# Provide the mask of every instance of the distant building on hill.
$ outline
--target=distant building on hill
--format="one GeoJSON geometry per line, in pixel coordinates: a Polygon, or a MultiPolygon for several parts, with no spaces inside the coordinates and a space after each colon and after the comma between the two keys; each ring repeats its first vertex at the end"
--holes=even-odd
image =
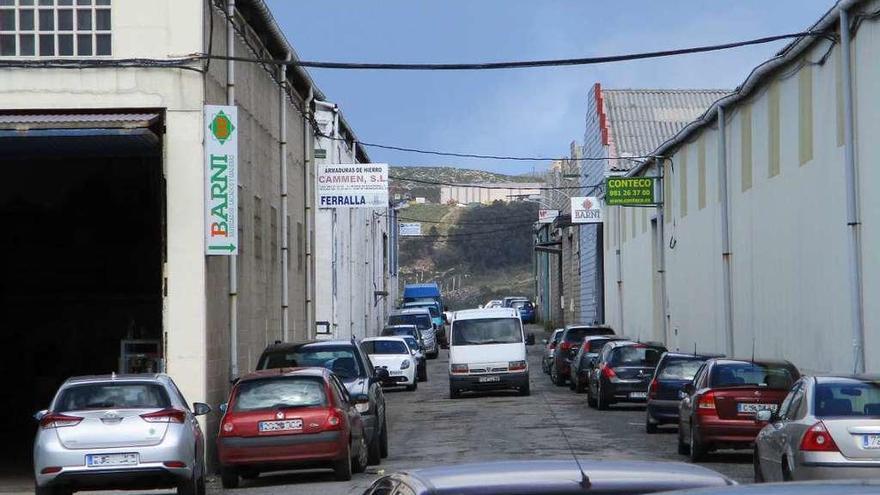
{"type": "Polygon", "coordinates": [[[462,184],[451,186],[442,186],[440,190],[440,200],[441,204],[455,203],[460,204],[470,204],[475,203],[490,204],[496,201],[507,202],[540,197],[542,183],[529,183],[507,182],[505,183],[484,183],[462,184]]]}

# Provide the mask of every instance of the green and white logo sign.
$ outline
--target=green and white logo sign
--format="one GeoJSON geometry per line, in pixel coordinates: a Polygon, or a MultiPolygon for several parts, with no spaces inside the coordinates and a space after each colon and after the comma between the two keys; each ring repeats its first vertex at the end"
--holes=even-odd
{"type": "Polygon", "coordinates": [[[204,114],[205,126],[205,242],[207,255],[238,255],[238,199],[237,162],[238,149],[237,106],[226,106],[206,105],[204,114]]]}

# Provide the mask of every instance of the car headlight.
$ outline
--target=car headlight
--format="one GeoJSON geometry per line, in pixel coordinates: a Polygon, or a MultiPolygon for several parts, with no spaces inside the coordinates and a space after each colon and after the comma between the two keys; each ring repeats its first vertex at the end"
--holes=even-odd
{"type": "Polygon", "coordinates": [[[468,373],[468,365],[466,364],[452,364],[450,368],[453,374],[458,373],[468,373]]]}
{"type": "Polygon", "coordinates": [[[519,361],[510,361],[508,365],[509,371],[523,371],[527,369],[527,363],[523,359],[519,361]]]}
{"type": "Polygon", "coordinates": [[[411,365],[411,364],[410,360],[406,359],[401,363],[400,369],[403,370],[408,369],[411,365]]]}

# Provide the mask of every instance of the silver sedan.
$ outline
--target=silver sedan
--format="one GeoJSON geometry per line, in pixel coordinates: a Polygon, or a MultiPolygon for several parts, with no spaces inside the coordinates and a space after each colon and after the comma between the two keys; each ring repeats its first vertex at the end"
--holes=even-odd
{"type": "Polygon", "coordinates": [[[71,378],[60,387],[48,409],[35,414],[39,424],[34,446],[35,491],[37,495],[67,495],[76,490],[177,488],[178,494],[199,495],[204,493],[205,470],[204,459],[204,437],[195,416],[207,414],[211,408],[205,404],[195,403],[192,411],[171,379],[165,375],[109,375],[71,378]]]}
{"type": "Polygon", "coordinates": [[[880,377],[804,377],[796,382],[777,413],[762,411],[757,414],[757,420],[770,422],[760,432],[756,440],[754,463],[756,481],[777,481],[831,479],[859,479],[880,478],[880,377]]]}

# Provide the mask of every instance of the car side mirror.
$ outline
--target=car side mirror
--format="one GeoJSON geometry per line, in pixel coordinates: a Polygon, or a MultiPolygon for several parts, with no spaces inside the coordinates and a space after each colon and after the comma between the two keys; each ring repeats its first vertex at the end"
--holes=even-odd
{"type": "Polygon", "coordinates": [[[34,419],[39,422],[40,421],[46,416],[49,414],[49,410],[40,410],[34,414],[34,419]]]}
{"type": "Polygon", "coordinates": [[[442,320],[444,323],[448,323],[448,318],[446,314],[443,314],[442,316],[442,320]]]}
{"type": "Polygon", "coordinates": [[[226,412],[228,408],[228,403],[224,403],[226,402],[219,404],[218,408],[221,413],[226,413],[226,412]]]}
{"type": "Polygon", "coordinates": [[[376,378],[380,381],[385,381],[389,379],[390,375],[387,369],[386,368],[376,367],[375,370],[376,378]]]}
{"type": "Polygon", "coordinates": [[[774,415],[772,411],[768,410],[762,410],[757,412],[755,418],[756,422],[769,422],[774,419],[774,415]]]}
{"type": "Polygon", "coordinates": [[[546,345],[547,344],[549,343],[549,340],[545,338],[546,339],[542,339],[542,344],[546,345]]]}
{"type": "Polygon", "coordinates": [[[193,405],[193,414],[196,416],[201,416],[206,415],[212,411],[211,406],[205,403],[195,402],[193,405]]]}
{"type": "Polygon", "coordinates": [[[686,383],[681,389],[686,395],[690,395],[694,393],[695,389],[695,387],[693,383],[686,383]]]}

